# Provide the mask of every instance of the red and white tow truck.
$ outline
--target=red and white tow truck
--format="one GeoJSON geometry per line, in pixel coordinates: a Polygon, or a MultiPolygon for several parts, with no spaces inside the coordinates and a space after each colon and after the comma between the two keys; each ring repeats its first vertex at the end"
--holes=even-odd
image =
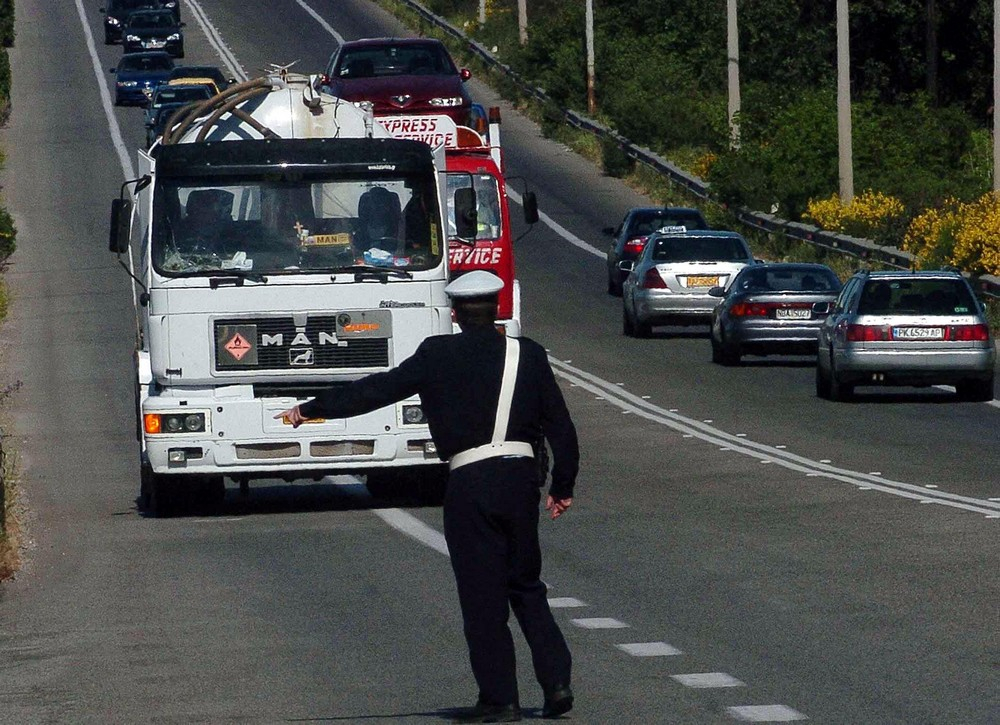
{"type": "MultiPolygon", "coordinates": [[[[432,147],[445,146],[446,155],[447,191],[446,201],[449,230],[449,266],[451,278],[473,270],[486,270],[498,275],[505,284],[500,296],[497,325],[503,325],[509,335],[521,334],[520,288],[516,278],[513,251],[513,236],[500,135],[500,110],[494,106],[482,120],[483,133],[468,127],[456,125],[452,119],[443,115],[379,116],[377,120],[395,137],[423,141],[432,147]],[[475,191],[477,208],[476,235],[474,239],[460,238],[455,235],[455,190],[471,187],[475,191]]],[[[537,201],[533,192],[526,192],[521,199],[525,223],[530,225],[538,221],[537,201]]]]}

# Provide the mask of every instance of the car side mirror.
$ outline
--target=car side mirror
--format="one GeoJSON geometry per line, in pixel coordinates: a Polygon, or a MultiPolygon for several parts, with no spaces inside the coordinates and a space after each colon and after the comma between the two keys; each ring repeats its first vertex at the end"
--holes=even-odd
{"type": "Polygon", "coordinates": [[[724,287],[718,286],[714,286],[708,290],[707,294],[712,297],[723,298],[726,296],[726,291],[724,287]]]}
{"type": "Polygon", "coordinates": [[[100,13],[105,14],[106,14],[106,8],[104,7],[100,7],[99,10],[100,13]]]}
{"type": "Polygon", "coordinates": [[[622,260],[617,265],[619,269],[623,272],[630,273],[634,268],[634,260],[622,260]]]}
{"type": "Polygon", "coordinates": [[[827,315],[831,312],[832,308],[832,302],[827,301],[813,303],[812,310],[815,314],[827,315]]]}
{"type": "Polygon", "coordinates": [[[112,74],[116,72],[116,68],[111,68],[110,70],[109,68],[109,73],[113,73],[112,74]]]}
{"type": "Polygon", "coordinates": [[[472,78],[472,72],[467,68],[461,68],[459,72],[460,77],[463,83],[467,81],[472,78]]]}
{"type": "Polygon", "coordinates": [[[610,226],[607,226],[602,229],[602,232],[606,235],[610,236],[614,236],[615,234],[615,228],[610,226]]]}
{"type": "Polygon", "coordinates": [[[125,253],[129,249],[131,220],[133,206],[133,202],[128,199],[119,198],[112,201],[109,240],[109,250],[117,254],[125,253]]]}
{"type": "Polygon", "coordinates": [[[536,196],[534,192],[526,192],[523,197],[523,211],[525,223],[531,225],[539,222],[539,216],[537,200],[536,196]]]}
{"type": "Polygon", "coordinates": [[[470,187],[455,189],[454,197],[455,209],[456,236],[465,239],[475,239],[477,232],[478,212],[477,214],[476,195],[474,189],[470,187]]]}

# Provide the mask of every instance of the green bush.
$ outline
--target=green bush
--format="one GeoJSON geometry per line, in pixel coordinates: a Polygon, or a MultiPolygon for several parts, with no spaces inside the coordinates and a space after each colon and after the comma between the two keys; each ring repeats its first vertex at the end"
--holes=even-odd
{"type": "Polygon", "coordinates": [[[0,44],[5,48],[13,46],[15,37],[15,29],[14,25],[15,17],[14,0],[0,0],[0,44]]]}

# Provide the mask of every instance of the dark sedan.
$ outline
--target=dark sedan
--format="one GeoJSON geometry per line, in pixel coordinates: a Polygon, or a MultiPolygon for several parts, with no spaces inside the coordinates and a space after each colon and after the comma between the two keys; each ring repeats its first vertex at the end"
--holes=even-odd
{"type": "Polygon", "coordinates": [[[633,262],[641,253],[650,234],[665,227],[682,227],[693,230],[705,230],[709,227],[701,212],[694,208],[680,207],[637,207],[628,211],[618,227],[606,227],[603,231],[613,238],[606,256],[607,266],[607,290],[610,295],[622,296],[622,284],[629,273],[630,265],[626,265],[627,269],[622,269],[622,262],[633,262]]]}
{"type": "Polygon", "coordinates": [[[815,355],[820,329],[826,316],[815,311],[814,304],[834,302],[841,288],[841,283],[832,269],[822,264],[788,263],[763,263],[744,269],[736,278],[727,291],[718,286],[709,291],[711,295],[725,298],[713,312],[711,332],[712,361],[724,365],[739,365],[742,355],[800,354],[815,355]]]}
{"type": "MultiPolygon", "coordinates": [[[[104,44],[113,44],[121,41],[123,36],[122,30],[129,14],[139,9],[156,9],[166,6],[159,0],[108,0],[106,7],[100,8],[100,12],[104,14],[104,44]]],[[[177,6],[176,0],[172,0],[172,5],[177,6]]]]}
{"type": "Polygon", "coordinates": [[[170,116],[179,108],[195,102],[207,100],[213,95],[206,85],[172,85],[164,84],[156,88],[153,92],[147,107],[144,121],[147,134],[146,143],[147,149],[161,135],[170,116]]]}
{"type": "Polygon", "coordinates": [[[443,44],[438,40],[427,38],[383,38],[344,42],[333,54],[320,81],[323,91],[352,102],[371,101],[376,116],[396,115],[435,114],[450,116],[458,125],[469,125],[472,102],[464,84],[472,75],[468,69],[457,67],[443,44]]]}
{"type": "Polygon", "coordinates": [[[110,71],[115,74],[115,105],[147,105],[149,96],[156,87],[165,82],[174,65],[173,57],[163,51],[149,51],[151,52],[129,53],[122,56],[117,66],[110,71]]]}
{"type": "Polygon", "coordinates": [[[179,59],[184,56],[184,38],[182,30],[183,23],[176,21],[174,14],[169,8],[160,10],[137,10],[128,15],[123,31],[123,47],[126,53],[139,52],[149,50],[162,50],[179,59]]]}

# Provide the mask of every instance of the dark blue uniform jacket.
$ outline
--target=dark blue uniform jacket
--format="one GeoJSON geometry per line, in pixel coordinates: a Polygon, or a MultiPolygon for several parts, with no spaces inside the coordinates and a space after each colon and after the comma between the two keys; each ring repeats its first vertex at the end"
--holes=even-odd
{"type": "MultiPolygon", "coordinates": [[[[333,386],[299,408],[306,417],[344,418],[367,413],[418,393],[439,455],[444,461],[455,454],[491,442],[503,369],[505,339],[491,326],[468,328],[458,335],[442,335],[426,339],[412,356],[390,371],[373,374],[347,385],[333,386]]],[[[557,499],[571,497],[579,465],[579,452],[576,432],[544,350],[537,342],[521,337],[520,342],[520,359],[506,440],[534,443],[544,434],[553,453],[552,482],[549,493],[557,499]]]]}

